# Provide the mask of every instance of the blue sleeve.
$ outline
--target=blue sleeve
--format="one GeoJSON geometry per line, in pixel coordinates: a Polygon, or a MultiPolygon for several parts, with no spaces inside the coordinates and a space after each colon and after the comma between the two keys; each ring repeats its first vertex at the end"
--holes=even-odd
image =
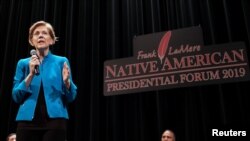
{"type": "Polygon", "coordinates": [[[20,103],[23,102],[24,98],[29,95],[31,94],[31,92],[30,87],[26,87],[25,78],[26,77],[25,74],[25,64],[23,60],[19,60],[17,64],[16,70],[14,78],[12,93],[12,97],[13,99],[16,103],[20,103]]]}
{"type": "Polygon", "coordinates": [[[77,87],[74,83],[72,79],[72,75],[69,62],[67,58],[64,58],[67,60],[65,60],[67,63],[69,67],[70,73],[70,87],[68,90],[65,84],[63,83],[64,84],[63,89],[65,95],[67,100],[67,102],[73,102],[71,101],[75,100],[77,93],[77,87]]]}

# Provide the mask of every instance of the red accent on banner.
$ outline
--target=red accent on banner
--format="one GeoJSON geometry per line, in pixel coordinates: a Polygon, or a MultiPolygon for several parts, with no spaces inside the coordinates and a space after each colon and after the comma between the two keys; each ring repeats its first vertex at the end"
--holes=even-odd
{"type": "Polygon", "coordinates": [[[162,38],[159,45],[158,50],[158,56],[160,59],[162,64],[162,61],[166,53],[170,39],[171,35],[171,31],[168,31],[162,38]]]}

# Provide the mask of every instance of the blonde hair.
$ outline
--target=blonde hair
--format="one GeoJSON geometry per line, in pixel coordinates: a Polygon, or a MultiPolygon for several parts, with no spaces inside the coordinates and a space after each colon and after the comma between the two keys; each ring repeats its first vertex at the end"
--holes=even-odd
{"type": "Polygon", "coordinates": [[[56,41],[58,41],[58,37],[55,36],[55,33],[53,28],[51,24],[47,22],[43,21],[38,21],[32,25],[29,29],[29,41],[30,45],[34,46],[33,45],[32,41],[33,35],[33,33],[36,28],[40,26],[44,26],[47,27],[48,31],[49,31],[49,35],[50,35],[53,41],[53,45],[55,42],[56,41]]]}
{"type": "Polygon", "coordinates": [[[14,135],[16,135],[16,133],[12,133],[8,134],[8,135],[6,139],[6,141],[9,141],[9,138],[14,135]]]}

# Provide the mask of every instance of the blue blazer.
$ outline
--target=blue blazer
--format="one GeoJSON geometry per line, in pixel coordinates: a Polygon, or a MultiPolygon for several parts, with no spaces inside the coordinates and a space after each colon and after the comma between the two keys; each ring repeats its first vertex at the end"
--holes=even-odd
{"type": "Polygon", "coordinates": [[[76,97],[77,93],[77,89],[76,85],[72,82],[72,77],[70,77],[70,86],[69,91],[66,87],[63,81],[62,73],[64,62],[67,62],[68,66],[70,66],[67,58],[55,55],[54,56],[50,51],[47,56],[44,57],[43,62],[39,65],[40,74],[34,76],[29,86],[30,87],[26,87],[25,79],[29,73],[29,62],[31,57],[18,60],[17,66],[14,78],[12,93],[12,97],[15,102],[20,104],[18,112],[16,118],[17,121],[31,121],[34,117],[35,110],[38,98],[39,90],[42,82],[43,85],[45,101],[47,109],[48,114],[50,118],[62,118],[69,119],[67,108],[67,103],[72,102],[76,97]]]}

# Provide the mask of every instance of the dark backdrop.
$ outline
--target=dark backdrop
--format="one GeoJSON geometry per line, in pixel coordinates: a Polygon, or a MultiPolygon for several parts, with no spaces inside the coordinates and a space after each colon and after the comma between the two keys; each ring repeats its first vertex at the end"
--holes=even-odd
{"type": "Polygon", "coordinates": [[[45,20],[51,23],[54,27],[59,40],[51,49],[53,53],[68,57],[70,61],[74,80],[78,87],[78,97],[69,107],[70,113],[68,140],[71,141],[159,141],[162,131],[167,128],[173,129],[177,136],[177,141],[205,141],[217,139],[211,137],[211,128],[218,128],[228,130],[247,130],[250,124],[249,82],[243,82],[182,88],[106,97],[102,93],[103,83],[103,62],[107,60],[128,57],[132,57],[132,40],[134,36],[199,25],[203,28],[205,45],[209,45],[239,41],[245,41],[249,55],[250,23],[250,0],[123,0],[7,0],[0,0],[0,117],[0,140],[4,140],[8,133],[15,132],[15,118],[18,105],[12,101],[11,94],[13,77],[17,61],[21,58],[29,56],[29,52],[32,48],[28,43],[28,29],[30,25],[38,20],[45,20]]]}

